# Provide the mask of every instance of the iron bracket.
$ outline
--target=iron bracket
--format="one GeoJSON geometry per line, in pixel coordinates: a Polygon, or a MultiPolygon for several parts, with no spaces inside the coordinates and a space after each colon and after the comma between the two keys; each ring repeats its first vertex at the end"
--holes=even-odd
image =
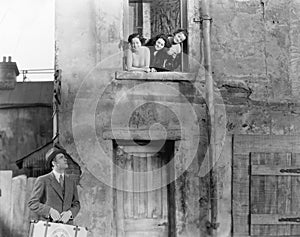
{"type": "Polygon", "coordinates": [[[300,169],[299,168],[295,168],[293,169],[280,169],[280,172],[283,173],[300,173],[300,169]]]}
{"type": "Polygon", "coordinates": [[[300,217],[297,217],[293,218],[281,218],[277,221],[282,222],[298,222],[296,223],[300,222],[300,217]]]}
{"type": "Polygon", "coordinates": [[[212,18],[207,16],[202,16],[204,17],[197,18],[193,18],[193,22],[198,23],[198,22],[202,23],[204,20],[208,20],[212,22],[214,20],[212,18]]]}

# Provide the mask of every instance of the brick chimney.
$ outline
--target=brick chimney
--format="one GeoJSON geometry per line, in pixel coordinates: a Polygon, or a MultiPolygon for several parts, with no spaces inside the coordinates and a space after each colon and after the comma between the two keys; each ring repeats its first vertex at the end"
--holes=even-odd
{"type": "Polygon", "coordinates": [[[16,84],[16,77],[20,74],[16,63],[11,61],[11,56],[9,56],[8,59],[8,61],[6,61],[6,57],[3,57],[3,61],[1,62],[0,63],[0,90],[13,89],[15,88],[16,84]]]}

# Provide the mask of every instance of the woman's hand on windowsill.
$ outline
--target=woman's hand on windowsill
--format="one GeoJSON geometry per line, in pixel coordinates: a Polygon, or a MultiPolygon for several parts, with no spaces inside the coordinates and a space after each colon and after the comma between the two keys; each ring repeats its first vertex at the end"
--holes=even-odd
{"type": "Polygon", "coordinates": [[[127,71],[132,72],[136,71],[149,73],[150,71],[151,73],[151,69],[148,67],[139,68],[137,67],[130,67],[132,68],[128,68],[127,71]]]}

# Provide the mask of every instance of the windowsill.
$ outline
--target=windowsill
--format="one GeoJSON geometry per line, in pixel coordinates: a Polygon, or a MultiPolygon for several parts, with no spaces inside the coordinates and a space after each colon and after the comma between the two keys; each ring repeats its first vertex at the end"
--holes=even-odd
{"type": "Polygon", "coordinates": [[[163,130],[159,129],[152,129],[150,133],[148,128],[141,129],[143,128],[131,128],[128,130],[125,128],[115,128],[112,130],[113,129],[105,127],[103,133],[103,139],[108,140],[114,140],[112,139],[121,140],[129,140],[131,141],[136,139],[137,140],[166,140],[164,139],[171,140],[178,140],[183,139],[183,134],[181,130],[180,129],[172,128],[167,129],[168,131],[166,135],[163,130]]]}
{"type": "Polygon", "coordinates": [[[152,72],[148,73],[144,72],[136,72],[130,71],[132,72],[124,71],[117,71],[115,74],[115,79],[120,80],[136,80],[157,81],[195,81],[196,75],[195,73],[175,72],[152,72]]]}

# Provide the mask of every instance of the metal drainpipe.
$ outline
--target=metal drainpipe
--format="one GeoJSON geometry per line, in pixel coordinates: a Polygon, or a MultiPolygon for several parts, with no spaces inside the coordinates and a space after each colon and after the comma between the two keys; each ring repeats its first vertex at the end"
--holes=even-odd
{"type": "Polygon", "coordinates": [[[203,30],[204,56],[205,77],[206,87],[206,101],[210,117],[210,124],[209,143],[210,175],[210,199],[210,206],[211,204],[210,213],[210,221],[211,223],[210,228],[210,232],[212,232],[212,236],[216,236],[215,230],[216,226],[217,216],[217,188],[216,183],[217,179],[215,170],[213,169],[216,159],[216,140],[215,117],[214,94],[214,84],[212,76],[211,55],[211,43],[210,39],[212,18],[210,16],[210,8],[209,6],[210,0],[202,0],[202,10],[201,14],[203,30]]]}

